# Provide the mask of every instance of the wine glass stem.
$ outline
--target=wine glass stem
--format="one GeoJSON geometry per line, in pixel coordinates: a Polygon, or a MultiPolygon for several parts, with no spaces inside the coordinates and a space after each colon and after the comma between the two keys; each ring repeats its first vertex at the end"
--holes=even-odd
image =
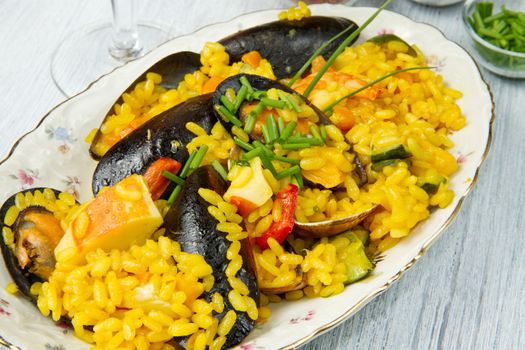
{"type": "Polygon", "coordinates": [[[139,40],[134,8],[135,4],[134,0],[111,0],[113,16],[113,32],[111,44],[109,51],[112,57],[120,61],[127,61],[138,56],[142,48],[139,40]]]}

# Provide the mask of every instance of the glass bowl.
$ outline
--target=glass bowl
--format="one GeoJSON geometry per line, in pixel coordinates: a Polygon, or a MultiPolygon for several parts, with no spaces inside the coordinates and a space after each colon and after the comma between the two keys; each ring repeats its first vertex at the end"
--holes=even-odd
{"type": "MultiPolygon", "coordinates": [[[[472,0],[467,0],[463,9],[463,21],[467,32],[471,39],[471,45],[470,50],[477,62],[492,72],[499,75],[512,78],[525,78],[525,53],[516,52],[500,48],[485,40],[477,34],[469,23],[468,18],[471,17],[478,3],[488,1],[472,0]]],[[[501,6],[506,4],[509,10],[525,12],[525,1],[517,1],[493,0],[494,5],[493,14],[501,13],[501,6]]]]}

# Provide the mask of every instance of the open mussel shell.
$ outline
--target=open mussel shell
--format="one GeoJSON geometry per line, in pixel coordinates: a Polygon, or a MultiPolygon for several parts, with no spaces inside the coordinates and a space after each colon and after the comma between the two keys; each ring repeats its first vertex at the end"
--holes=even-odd
{"type": "MultiPolygon", "coordinates": [[[[187,51],[175,53],[160,60],[146,70],[132,83],[122,93],[128,93],[134,90],[135,86],[140,82],[144,81],[148,72],[152,72],[160,74],[162,77],[162,81],[161,86],[167,89],[176,88],[183,79],[186,74],[191,73],[200,68],[200,55],[196,53],[187,51]]],[[[95,160],[99,160],[102,155],[96,152],[95,147],[101,136],[100,128],[92,142],[90,148],[90,154],[95,160]]],[[[101,125],[106,121],[108,117],[114,114],[113,107],[115,103],[121,104],[124,102],[121,94],[116,101],[112,104],[110,109],[106,114],[101,125]]]]}
{"type": "Polygon", "coordinates": [[[186,146],[195,136],[185,128],[186,123],[193,122],[199,125],[208,133],[217,120],[211,106],[212,94],[207,94],[192,98],[156,116],[118,142],[101,158],[95,170],[92,181],[92,189],[95,196],[104,186],[111,186],[132,174],[144,174],[150,165],[161,157],[173,158],[183,164],[189,157],[186,146]]]}
{"type": "Polygon", "coordinates": [[[375,205],[367,210],[344,218],[339,219],[305,223],[303,222],[295,221],[294,230],[294,235],[305,238],[320,238],[333,236],[350,229],[356,226],[375,211],[379,205],[375,205]]]}
{"type": "MultiPolygon", "coordinates": [[[[355,23],[345,18],[335,17],[312,16],[296,21],[275,21],[238,32],[219,41],[223,45],[230,56],[230,62],[240,61],[243,54],[253,50],[259,51],[262,57],[268,60],[272,65],[275,76],[279,79],[293,76],[307,61],[317,49],[331,38],[350,26],[354,28],[348,31],[348,35],[359,27],[355,23]]],[[[328,58],[344,40],[344,35],[327,46],[323,53],[324,58],[328,58]]]]}
{"type": "MultiPolygon", "coordinates": [[[[227,190],[227,184],[211,166],[205,166],[197,169],[186,179],[185,184],[175,203],[167,213],[165,219],[166,236],[180,243],[182,250],[189,253],[200,254],[212,268],[215,282],[211,290],[204,293],[205,300],[210,301],[214,293],[220,293],[224,300],[224,311],[213,316],[221,320],[229,310],[234,310],[227,295],[233,289],[229,284],[226,271],[229,261],[226,257],[227,250],[232,243],[226,239],[226,234],[217,230],[217,221],[208,211],[209,204],[198,194],[198,190],[202,188],[210,189],[221,195],[227,190]]],[[[241,243],[241,247],[239,253],[242,257],[243,263],[236,275],[249,289],[249,296],[259,305],[259,292],[255,272],[255,266],[252,249],[248,239],[243,239],[241,243]]],[[[228,333],[225,348],[229,348],[241,342],[253,328],[256,323],[244,312],[236,311],[237,318],[232,330],[228,333]]]]}
{"type": "MultiPolygon", "coordinates": [[[[30,206],[20,211],[15,222],[11,226],[6,225],[5,219],[9,209],[15,205],[15,200],[16,194],[14,194],[4,203],[0,209],[0,221],[2,228],[2,234],[0,238],[0,246],[7,269],[18,288],[21,293],[34,302],[36,297],[30,293],[31,286],[36,282],[40,282],[48,278],[54,268],[55,263],[54,254],[54,249],[63,234],[58,220],[54,218],[53,214],[42,207],[38,206],[30,206]],[[6,240],[4,232],[4,228],[10,229],[13,233],[14,241],[14,245],[10,245],[6,240]],[[39,216],[43,217],[50,216],[46,221],[46,225],[40,229],[36,226],[35,221],[39,216]]],[[[29,192],[33,193],[38,190],[43,191],[45,188],[35,188],[21,192],[25,193],[29,192]]],[[[57,197],[60,191],[53,190],[57,197]]]]}
{"type": "Polygon", "coordinates": [[[298,266],[297,269],[298,278],[292,283],[286,286],[275,288],[266,288],[262,287],[261,286],[260,291],[266,294],[280,294],[289,292],[302,289],[307,286],[306,275],[302,270],[300,266],[298,266]]]}

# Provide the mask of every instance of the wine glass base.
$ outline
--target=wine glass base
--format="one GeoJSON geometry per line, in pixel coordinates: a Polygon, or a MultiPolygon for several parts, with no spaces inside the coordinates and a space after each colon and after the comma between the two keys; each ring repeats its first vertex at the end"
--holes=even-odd
{"type": "Polygon", "coordinates": [[[53,55],[51,63],[51,75],[55,84],[62,93],[67,96],[72,96],[83,90],[91,83],[103,75],[108,73],[125,62],[138,57],[167,41],[171,36],[168,31],[154,25],[141,23],[137,25],[139,41],[131,50],[120,50],[112,46],[112,36],[113,32],[111,23],[105,23],[91,26],[72,33],[58,46],[53,55]]]}

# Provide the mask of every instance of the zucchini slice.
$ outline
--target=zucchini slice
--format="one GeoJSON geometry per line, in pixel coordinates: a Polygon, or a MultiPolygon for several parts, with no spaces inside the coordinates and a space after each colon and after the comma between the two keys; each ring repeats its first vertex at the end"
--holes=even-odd
{"type": "Polygon", "coordinates": [[[405,159],[410,157],[411,153],[407,151],[404,145],[400,144],[389,148],[377,150],[373,150],[371,157],[372,163],[377,163],[385,160],[400,159],[405,159]]]}

